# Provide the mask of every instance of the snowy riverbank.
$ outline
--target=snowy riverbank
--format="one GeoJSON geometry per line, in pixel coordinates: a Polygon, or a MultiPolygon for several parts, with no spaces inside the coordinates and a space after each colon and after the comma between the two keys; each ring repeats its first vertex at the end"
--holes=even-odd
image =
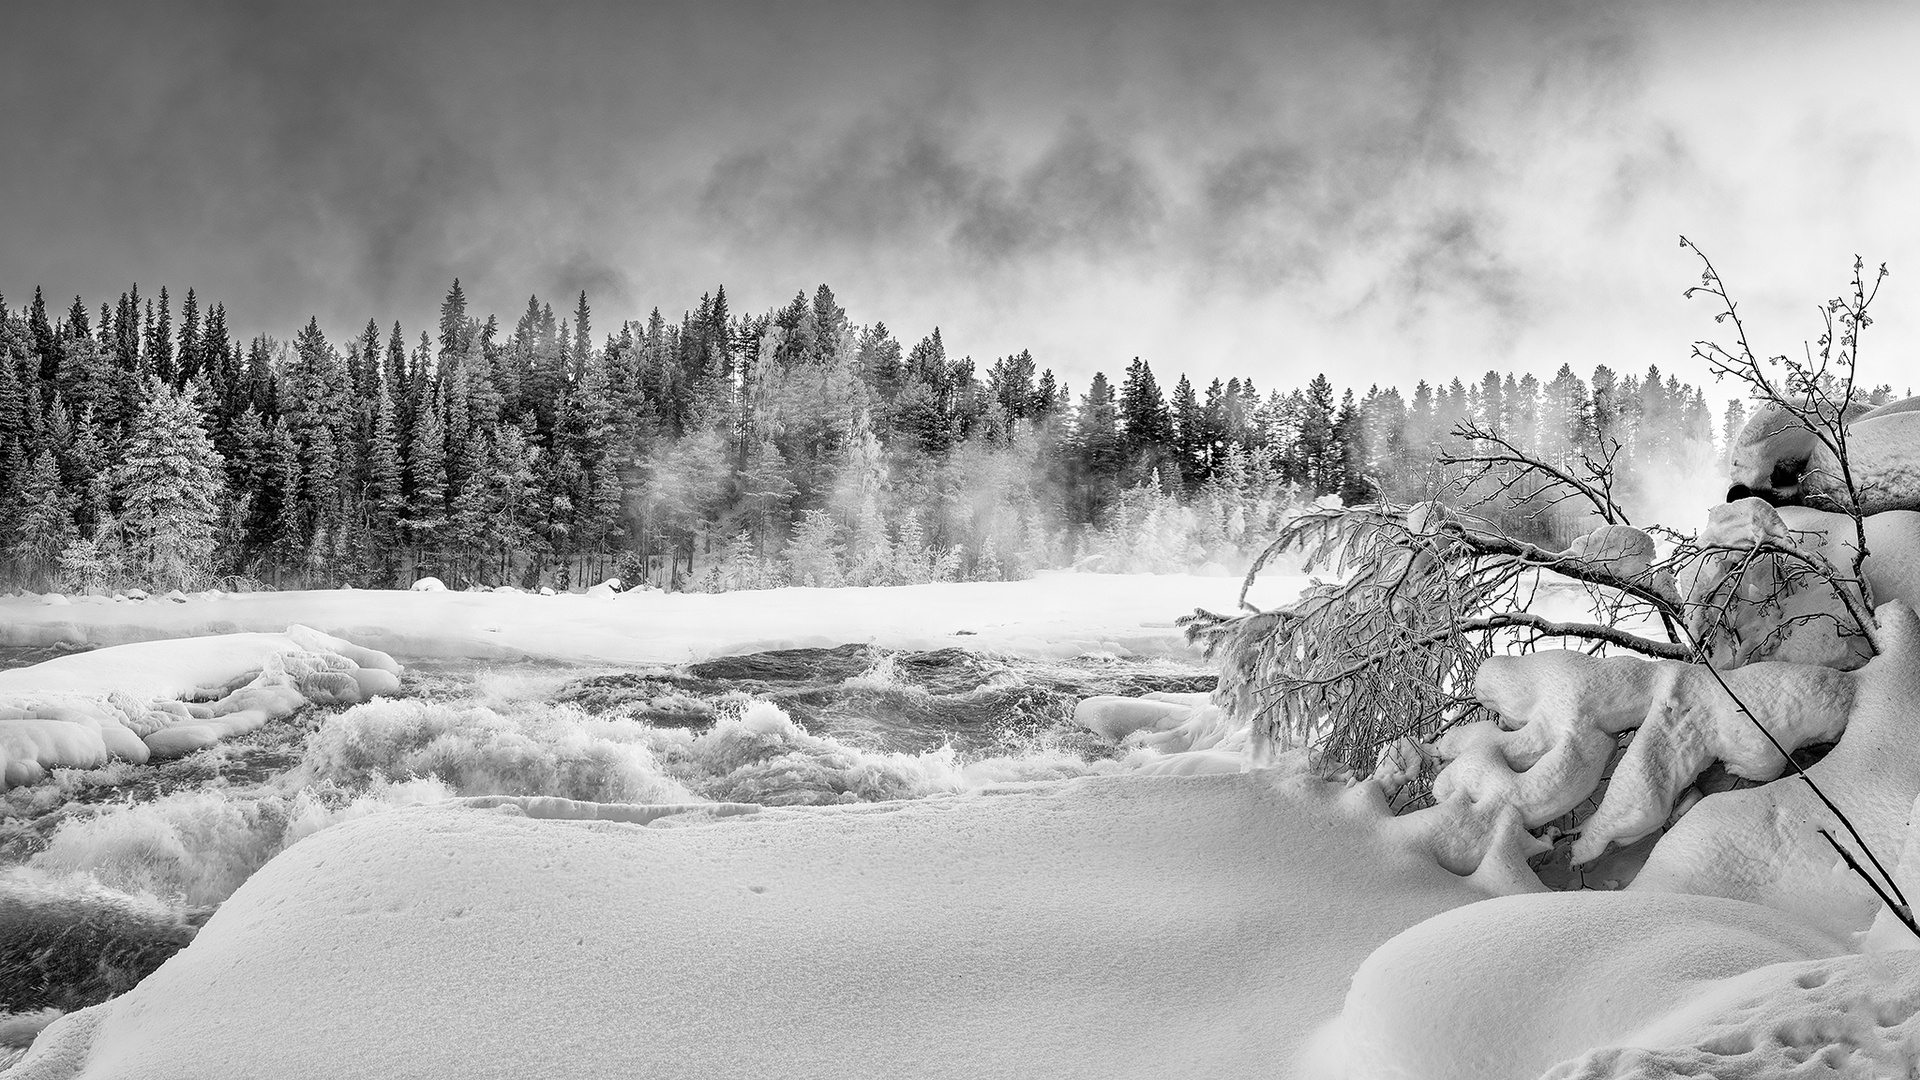
{"type": "MultiPolygon", "coordinates": [[[[705,594],[640,591],[611,595],[336,590],[214,594],[117,602],[103,597],[0,596],[0,645],[107,644],[244,631],[278,633],[297,622],[398,657],[540,658],[613,663],[678,663],[773,649],[867,643],[891,649],[965,648],[1051,656],[1098,652],[1186,656],[1189,651],[1173,621],[1198,606],[1233,611],[1241,578],[1046,572],[1026,581],[828,589],[797,588],[705,594]]],[[[1297,593],[1305,578],[1263,577],[1251,599],[1264,605],[1284,602],[1297,593]]]]}

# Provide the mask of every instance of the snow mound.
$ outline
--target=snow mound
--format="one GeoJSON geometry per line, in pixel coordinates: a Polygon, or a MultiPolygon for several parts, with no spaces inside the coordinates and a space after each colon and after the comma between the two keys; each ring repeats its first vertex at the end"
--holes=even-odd
{"type": "Polygon", "coordinates": [[[440,578],[432,576],[427,576],[415,580],[410,587],[410,591],[419,592],[446,592],[447,588],[440,578]]]}
{"type": "Polygon", "coordinates": [[[398,690],[399,665],[385,655],[296,624],[282,634],[242,634],[136,643],[65,656],[24,668],[0,671],[0,788],[38,781],[55,767],[99,768],[118,758],[142,764],[151,757],[177,757],[252,730],[310,704],[349,704],[398,690]]]}
{"type": "MultiPolygon", "coordinates": [[[[1802,504],[1822,499],[1845,499],[1845,483],[1836,457],[1807,427],[1776,404],[1758,408],[1736,440],[1730,455],[1730,499],[1748,494],[1759,495],[1776,504],[1802,504]]],[[[1860,413],[1846,424],[1848,456],[1863,512],[1870,514],[1899,509],[1920,510],[1920,415],[1910,399],[1860,413]]]]}
{"type": "Polygon", "coordinates": [[[1840,577],[1850,576],[1855,543],[1851,518],[1797,508],[1777,509],[1757,497],[1714,506],[1698,541],[1706,551],[1683,569],[1679,582],[1691,637],[1708,644],[1713,662],[1724,668],[1769,658],[1853,669],[1873,654],[1851,610],[1867,610],[1857,584],[1831,582],[1809,568],[1823,561],[1840,577]],[[1752,550],[1761,543],[1783,547],[1798,556],[1752,550]]]}
{"type": "MultiPolygon", "coordinates": [[[[1612,843],[1626,844],[1651,833],[1667,821],[1681,794],[1710,763],[1723,762],[1737,775],[1762,781],[1781,775],[1788,762],[1738,708],[1710,671],[1699,665],[1547,650],[1526,655],[1490,657],[1476,673],[1475,696],[1500,717],[1447,730],[1430,751],[1446,762],[1431,786],[1436,806],[1405,815],[1406,825],[1448,870],[1476,874],[1489,851],[1503,850],[1502,860],[1545,849],[1525,834],[1566,814],[1594,795],[1625,731],[1638,729],[1572,850],[1575,863],[1591,863],[1612,843]]],[[[1844,729],[1854,693],[1850,674],[1825,667],[1767,662],[1723,672],[1722,677],[1788,751],[1834,738],[1844,729]]],[[[1378,783],[1388,795],[1409,766],[1387,769],[1378,783]]]]}
{"type": "Polygon", "coordinates": [[[1439,914],[1392,939],[1359,965],[1340,1016],[1313,1038],[1303,1075],[1334,1080],[1417,1077],[1427,1080],[1521,1080],[1532,1077],[1589,1048],[1629,1040],[1640,1030],[1682,1013],[1701,996],[1701,985],[1781,963],[1832,960],[1843,953],[1843,943],[1775,910],[1713,897],[1601,892],[1572,892],[1500,897],[1439,914]]]}
{"type": "Polygon", "coordinates": [[[1680,1076],[1705,1076],[1735,1080],[1802,1080],[1909,1076],[1920,1057],[1920,950],[1888,954],[1851,955],[1774,964],[1713,984],[1687,1003],[1608,1046],[1591,1049],[1546,1071],[1541,1080],[1660,1080],[1680,1076]]]}
{"type": "Polygon", "coordinates": [[[307,838],[264,867],[215,914],[192,944],[129,993],[53,1024],[35,1044],[29,1077],[50,1078],[325,1076],[847,1076],[885,1076],[1271,1076],[1312,1024],[1338,1007],[1338,988],[1362,957],[1398,929],[1484,894],[1395,847],[1335,786],[1266,772],[1186,779],[1094,778],[907,803],[766,810],[727,818],[672,813],[644,826],[439,805],[368,816],[307,838]],[[1337,923],[1283,916],[1306,910],[1342,910],[1337,923]]]}
{"type": "MultiPolygon", "coordinates": [[[[1799,916],[1835,934],[1865,931],[1881,905],[1866,885],[1846,869],[1819,829],[1850,843],[1844,828],[1798,778],[1787,778],[1756,788],[1720,792],[1704,798],[1657,843],[1631,889],[1729,897],[1767,905],[1799,916]]],[[[1849,817],[1872,850],[1889,859],[1906,843],[1909,812],[1920,795],[1920,741],[1914,738],[1914,703],[1920,700],[1920,619],[1902,602],[1881,607],[1877,620],[1883,652],[1853,676],[1855,691],[1844,734],[1834,750],[1805,771],[1849,817]]]]}
{"type": "Polygon", "coordinates": [[[1210,693],[1151,692],[1137,697],[1098,695],[1083,699],[1075,705],[1074,722],[1113,743],[1174,754],[1204,751],[1245,754],[1250,744],[1250,725],[1235,720],[1226,710],[1213,703],[1210,693]]]}

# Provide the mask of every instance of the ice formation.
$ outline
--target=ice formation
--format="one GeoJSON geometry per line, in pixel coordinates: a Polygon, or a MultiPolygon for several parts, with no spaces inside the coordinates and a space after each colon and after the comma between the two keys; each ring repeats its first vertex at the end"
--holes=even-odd
{"type": "MultiPolygon", "coordinates": [[[[1777,404],[1760,406],[1736,440],[1731,455],[1729,501],[1755,495],[1779,505],[1846,499],[1844,477],[1835,455],[1812,431],[1777,404]]],[[[1920,509],[1920,410],[1915,398],[1860,413],[1845,424],[1848,456],[1862,511],[1869,514],[1898,509],[1920,509]]]]}
{"type": "Polygon", "coordinates": [[[0,672],[0,788],[34,782],[56,767],[100,767],[115,759],[145,762],[151,757],[178,757],[285,716],[309,703],[350,704],[397,690],[399,666],[388,656],[296,624],[280,634],[240,634],[128,644],[55,659],[30,667],[0,672]]]}

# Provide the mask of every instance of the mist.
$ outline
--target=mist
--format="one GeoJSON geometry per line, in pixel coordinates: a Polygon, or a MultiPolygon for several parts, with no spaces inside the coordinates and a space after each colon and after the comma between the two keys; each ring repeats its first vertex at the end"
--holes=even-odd
{"type": "MultiPolygon", "coordinates": [[[[503,5],[212,4],[33,10],[11,18],[0,60],[8,103],[0,131],[18,152],[0,182],[0,289],[16,305],[43,285],[52,303],[165,284],[225,303],[242,335],[320,320],[336,336],[373,318],[422,325],[454,276],[482,310],[515,311],[527,295],[589,295],[609,321],[685,309],[716,284],[756,311],[824,281],[906,336],[941,326],[954,352],[984,358],[1028,348],[1075,386],[1140,354],[1165,369],[1293,383],[1333,367],[1405,386],[1422,376],[1682,361],[1709,318],[1678,299],[1696,272],[1674,241],[1684,231],[1714,253],[1780,351],[1795,349],[1856,251],[1901,270],[1920,246],[1911,200],[1916,124],[1901,107],[1917,88],[1896,48],[1915,15],[1890,5],[1299,4],[1286,6],[1008,5],[564,5],[528,12],[503,5]]],[[[1909,333],[1915,301],[1894,278],[1881,315],[1889,340],[1909,333]]],[[[1905,358],[1893,349],[1865,360],[1893,379],[1905,358]]]]}

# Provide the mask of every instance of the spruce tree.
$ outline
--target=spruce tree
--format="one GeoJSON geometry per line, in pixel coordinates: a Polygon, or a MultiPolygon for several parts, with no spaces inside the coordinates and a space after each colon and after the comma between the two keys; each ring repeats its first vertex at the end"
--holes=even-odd
{"type": "Polygon", "coordinates": [[[429,399],[417,417],[407,456],[408,493],[405,526],[409,541],[418,549],[431,550],[439,543],[446,521],[447,472],[445,456],[445,438],[437,403],[429,399]]]}
{"type": "Polygon", "coordinates": [[[373,400],[374,413],[368,458],[369,514],[375,540],[384,547],[397,543],[399,525],[406,510],[403,461],[398,433],[394,420],[394,410],[385,388],[376,388],[373,400]]]}
{"type": "Polygon", "coordinates": [[[22,485],[12,499],[11,526],[0,532],[0,542],[15,565],[19,578],[31,587],[50,588],[54,586],[59,568],[59,556],[75,536],[71,510],[73,501],[62,482],[59,468],[51,448],[41,448],[33,458],[22,485]]]}
{"type": "Polygon", "coordinates": [[[118,464],[113,468],[113,485],[120,512],[120,522],[131,567],[157,589],[193,587],[205,578],[212,561],[220,506],[223,463],[210,441],[199,406],[191,396],[156,380],[151,382],[118,464]]]}
{"type": "Polygon", "coordinates": [[[201,375],[203,364],[200,321],[198,301],[195,291],[191,287],[182,304],[178,334],[177,366],[176,385],[185,385],[201,375]]]}
{"type": "Polygon", "coordinates": [[[158,299],[157,307],[150,302],[146,348],[150,372],[170,385],[174,383],[175,369],[168,293],[166,287],[162,286],[158,299]]]}
{"type": "Polygon", "coordinates": [[[49,319],[41,288],[36,286],[27,319],[33,355],[37,359],[39,380],[52,383],[57,377],[59,358],[56,335],[49,319]]]}

